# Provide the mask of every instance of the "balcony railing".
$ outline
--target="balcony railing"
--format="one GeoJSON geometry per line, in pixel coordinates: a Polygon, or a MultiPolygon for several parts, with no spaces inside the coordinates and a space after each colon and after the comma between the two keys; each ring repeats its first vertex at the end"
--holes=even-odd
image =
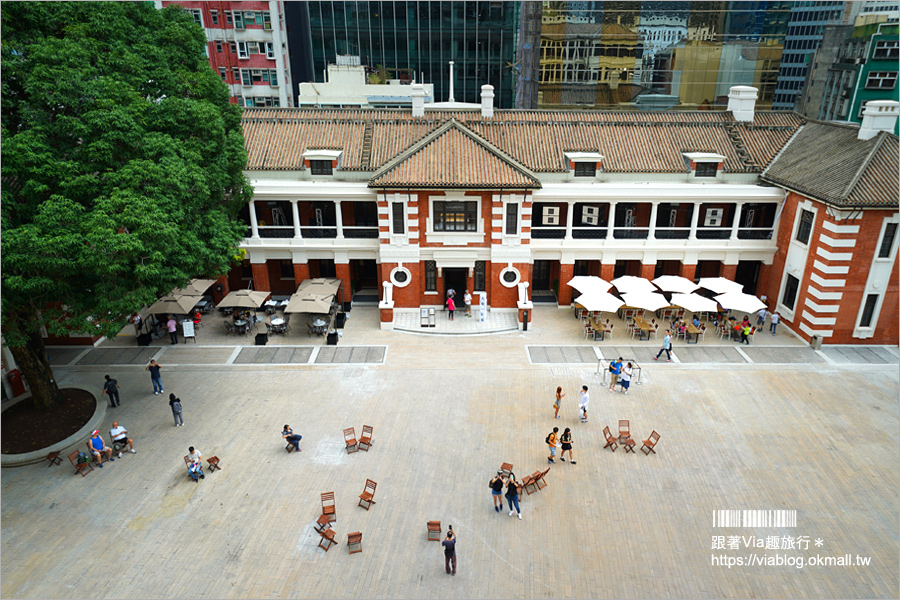
{"type": "Polygon", "coordinates": [[[281,226],[258,226],[258,230],[260,238],[290,238],[294,237],[294,230],[292,226],[283,227],[281,226]]]}
{"type": "Polygon", "coordinates": [[[531,233],[531,239],[564,239],[566,231],[565,228],[557,227],[537,228],[532,226],[531,233]]]}
{"type": "Polygon", "coordinates": [[[377,239],[379,236],[379,230],[378,226],[343,226],[343,234],[345,238],[362,239],[377,239]]]}
{"type": "Polygon", "coordinates": [[[688,239],[690,234],[690,226],[685,228],[657,228],[655,231],[655,239],[688,239]]]}
{"type": "Polygon", "coordinates": [[[572,237],[575,239],[606,239],[608,228],[588,227],[577,228],[573,227],[572,232],[572,237]]]}
{"type": "Polygon", "coordinates": [[[317,226],[303,226],[301,229],[301,234],[303,238],[315,238],[319,239],[324,238],[336,238],[337,234],[337,230],[336,227],[317,226]]]}
{"type": "Polygon", "coordinates": [[[715,228],[705,228],[696,230],[696,239],[729,239],[731,235],[731,228],[713,229],[715,228]]]}
{"type": "Polygon", "coordinates": [[[773,228],[742,228],[738,230],[738,239],[757,240],[765,240],[772,239],[774,232],[773,228]]]}
{"type": "Polygon", "coordinates": [[[613,237],[616,239],[646,239],[649,234],[649,227],[644,228],[642,227],[632,227],[624,228],[616,227],[613,232],[613,237]]]}

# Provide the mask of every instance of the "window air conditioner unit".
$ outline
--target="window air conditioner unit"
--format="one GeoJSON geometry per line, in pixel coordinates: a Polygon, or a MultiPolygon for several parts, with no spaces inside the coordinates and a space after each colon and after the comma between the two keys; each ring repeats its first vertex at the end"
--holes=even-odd
{"type": "Polygon", "coordinates": [[[543,225],[559,225],[560,219],[560,211],[559,207],[544,207],[543,212],[543,225]]]}
{"type": "Polygon", "coordinates": [[[598,225],[599,221],[599,208],[592,206],[584,206],[582,212],[582,223],[588,225],[598,225]]]}
{"type": "Polygon", "coordinates": [[[716,208],[714,209],[707,209],[704,222],[705,226],[710,227],[719,227],[722,223],[724,209],[716,208]]]}

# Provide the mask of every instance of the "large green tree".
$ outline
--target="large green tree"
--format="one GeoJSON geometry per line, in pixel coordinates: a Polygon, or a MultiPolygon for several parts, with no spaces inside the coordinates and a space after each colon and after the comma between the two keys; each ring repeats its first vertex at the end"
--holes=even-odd
{"type": "Polygon", "coordinates": [[[2,6],[2,104],[2,332],[39,405],[49,407],[60,399],[42,340],[42,328],[57,336],[79,331],[112,337],[125,325],[128,314],[195,276],[215,276],[226,272],[245,229],[236,216],[253,192],[242,172],[246,159],[238,106],[230,104],[226,87],[207,63],[204,34],[185,11],[175,5],[159,11],[149,2],[9,2],[2,6]]]}

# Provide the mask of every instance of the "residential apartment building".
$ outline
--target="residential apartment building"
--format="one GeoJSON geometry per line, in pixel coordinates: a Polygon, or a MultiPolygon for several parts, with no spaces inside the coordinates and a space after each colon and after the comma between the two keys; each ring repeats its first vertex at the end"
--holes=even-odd
{"type": "Polygon", "coordinates": [[[156,0],[155,5],[159,8],[175,3],[187,10],[204,30],[208,41],[207,50],[211,66],[229,87],[232,102],[249,107],[294,107],[290,60],[287,45],[284,15],[284,2],[280,0],[232,1],[178,1],[156,0]]]}
{"type": "MultiPolygon", "coordinates": [[[[441,307],[447,288],[468,289],[485,296],[490,311],[516,311],[520,320],[533,317],[530,304],[535,293],[554,293],[560,308],[572,303],[571,276],[593,274],[608,279],[627,274],[649,277],[673,273],[690,279],[722,275],[744,284],[745,291],[776,299],[788,326],[804,337],[822,336],[826,342],[897,343],[896,223],[898,188],[897,137],[887,132],[851,144],[857,131],[844,126],[808,122],[794,111],[756,111],[756,89],[739,86],[731,90],[728,111],[607,112],[595,111],[495,111],[490,86],[484,86],[480,111],[449,110],[426,106],[422,95],[415,95],[412,110],[246,109],[244,126],[254,198],[246,212],[245,262],[220,280],[225,290],[247,287],[290,295],[303,279],[322,276],[342,278],[344,290],[370,289],[379,295],[382,327],[391,328],[395,310],[441,307]],[[837,164],[824,156],[845,144],[837,200],[828,193],[829,170],[810,175],[794,163],[837,164]],[[871,270],[878,272],[862,287],[835,299],[838,272],[860,284],[871,270]],[[800,227],[811,236],[798,255],[793,242],[800,227]],[[865,163],[864,176],[848,180],[843,174],[865,163]],[[815,213],[811,223],[802,210],[815,213]]],[[[895,103],[862,128],[868,131],[891,130],[897,117],[895,103]]]]}

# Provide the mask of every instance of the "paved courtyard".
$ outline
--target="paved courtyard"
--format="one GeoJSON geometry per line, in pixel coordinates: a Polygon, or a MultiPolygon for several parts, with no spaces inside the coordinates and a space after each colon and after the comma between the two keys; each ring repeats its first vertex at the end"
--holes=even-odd
{"type": "Polygon", "coordinates": [[[127,335],[92,349],[51,349],[58,381],[97,388],[107,372],[120,381],[123,406],[107,410],[103,431],[115,417],[129,430],[138,451],[80,478],[66,461],[60,468],[40,464],[2,470],[2,597],[7,598],[616,598],[898,598],[898,454],[898,348],[826,348],[818,353],[786,332],[756,340],[750,348],[711,339],[694,346],[676,343],[676,363],[651,361],[660,342],[618,337],[608,342],[586,341],[571,311],[539,306],[530,331],[485,335],[419,335],[379,330],[377,309],[355,307],[338,347],[304,334],[256,348],[251,338],[201,337],[197,345],[137,347],[127,335]],[[545,437],[553,426],[573,428],[577,465],[553,464],[544,490],[521,498],[523,521],[494,512],[487,483],[501,462],[511,462],[518,477],[547,467],[545,437]],[[619,355],[639,359],[642,381],[627,395],[606,392],[595,358],[619,355]],[[660,432],[656,456],[603,450],[603,425],[616,429],[618,419],[629,419],[636,440],[660,432]],[[796,525],[720,526],[724,510],[796,511],[796,525]],[[459,574],[445,575],[440,545],[425,540],[428,520],[438,520],[458,533],[459,574]],[[154,396],[144,365],[152,355],[163,365],[163,386],[183,400],[185,427],[175,428],[164,396],[154,396]],[[322,552],[313,525],[320,512],[320,493],[335,491],[337,546],[322,552]],[[187,479],[182,458],[190,445],[221,459],[222,468],[196,485],[187,479]],[[372,450],[347,455],[343,449],[342,428],[374,426],[372,450]],[[285,422],[303,435],[302,453],[286,454],[279,432],[285,422]],[[577,389],[591,387],[590,422],[582,425],[577,416],[577,389]],[[379,483],[370,511],[356,506],[367,477],[379,483]],[[557,384],[566,391],[559,421],[553,419],[552,397],[557,384]],[[362,531],[362,553],[348,555],[347,533],[362,531]],[[850,555],[853,565],[825,565],[822,558],[850,555]],[[719,535],[725,548],[713,549],[719,535]]]}

